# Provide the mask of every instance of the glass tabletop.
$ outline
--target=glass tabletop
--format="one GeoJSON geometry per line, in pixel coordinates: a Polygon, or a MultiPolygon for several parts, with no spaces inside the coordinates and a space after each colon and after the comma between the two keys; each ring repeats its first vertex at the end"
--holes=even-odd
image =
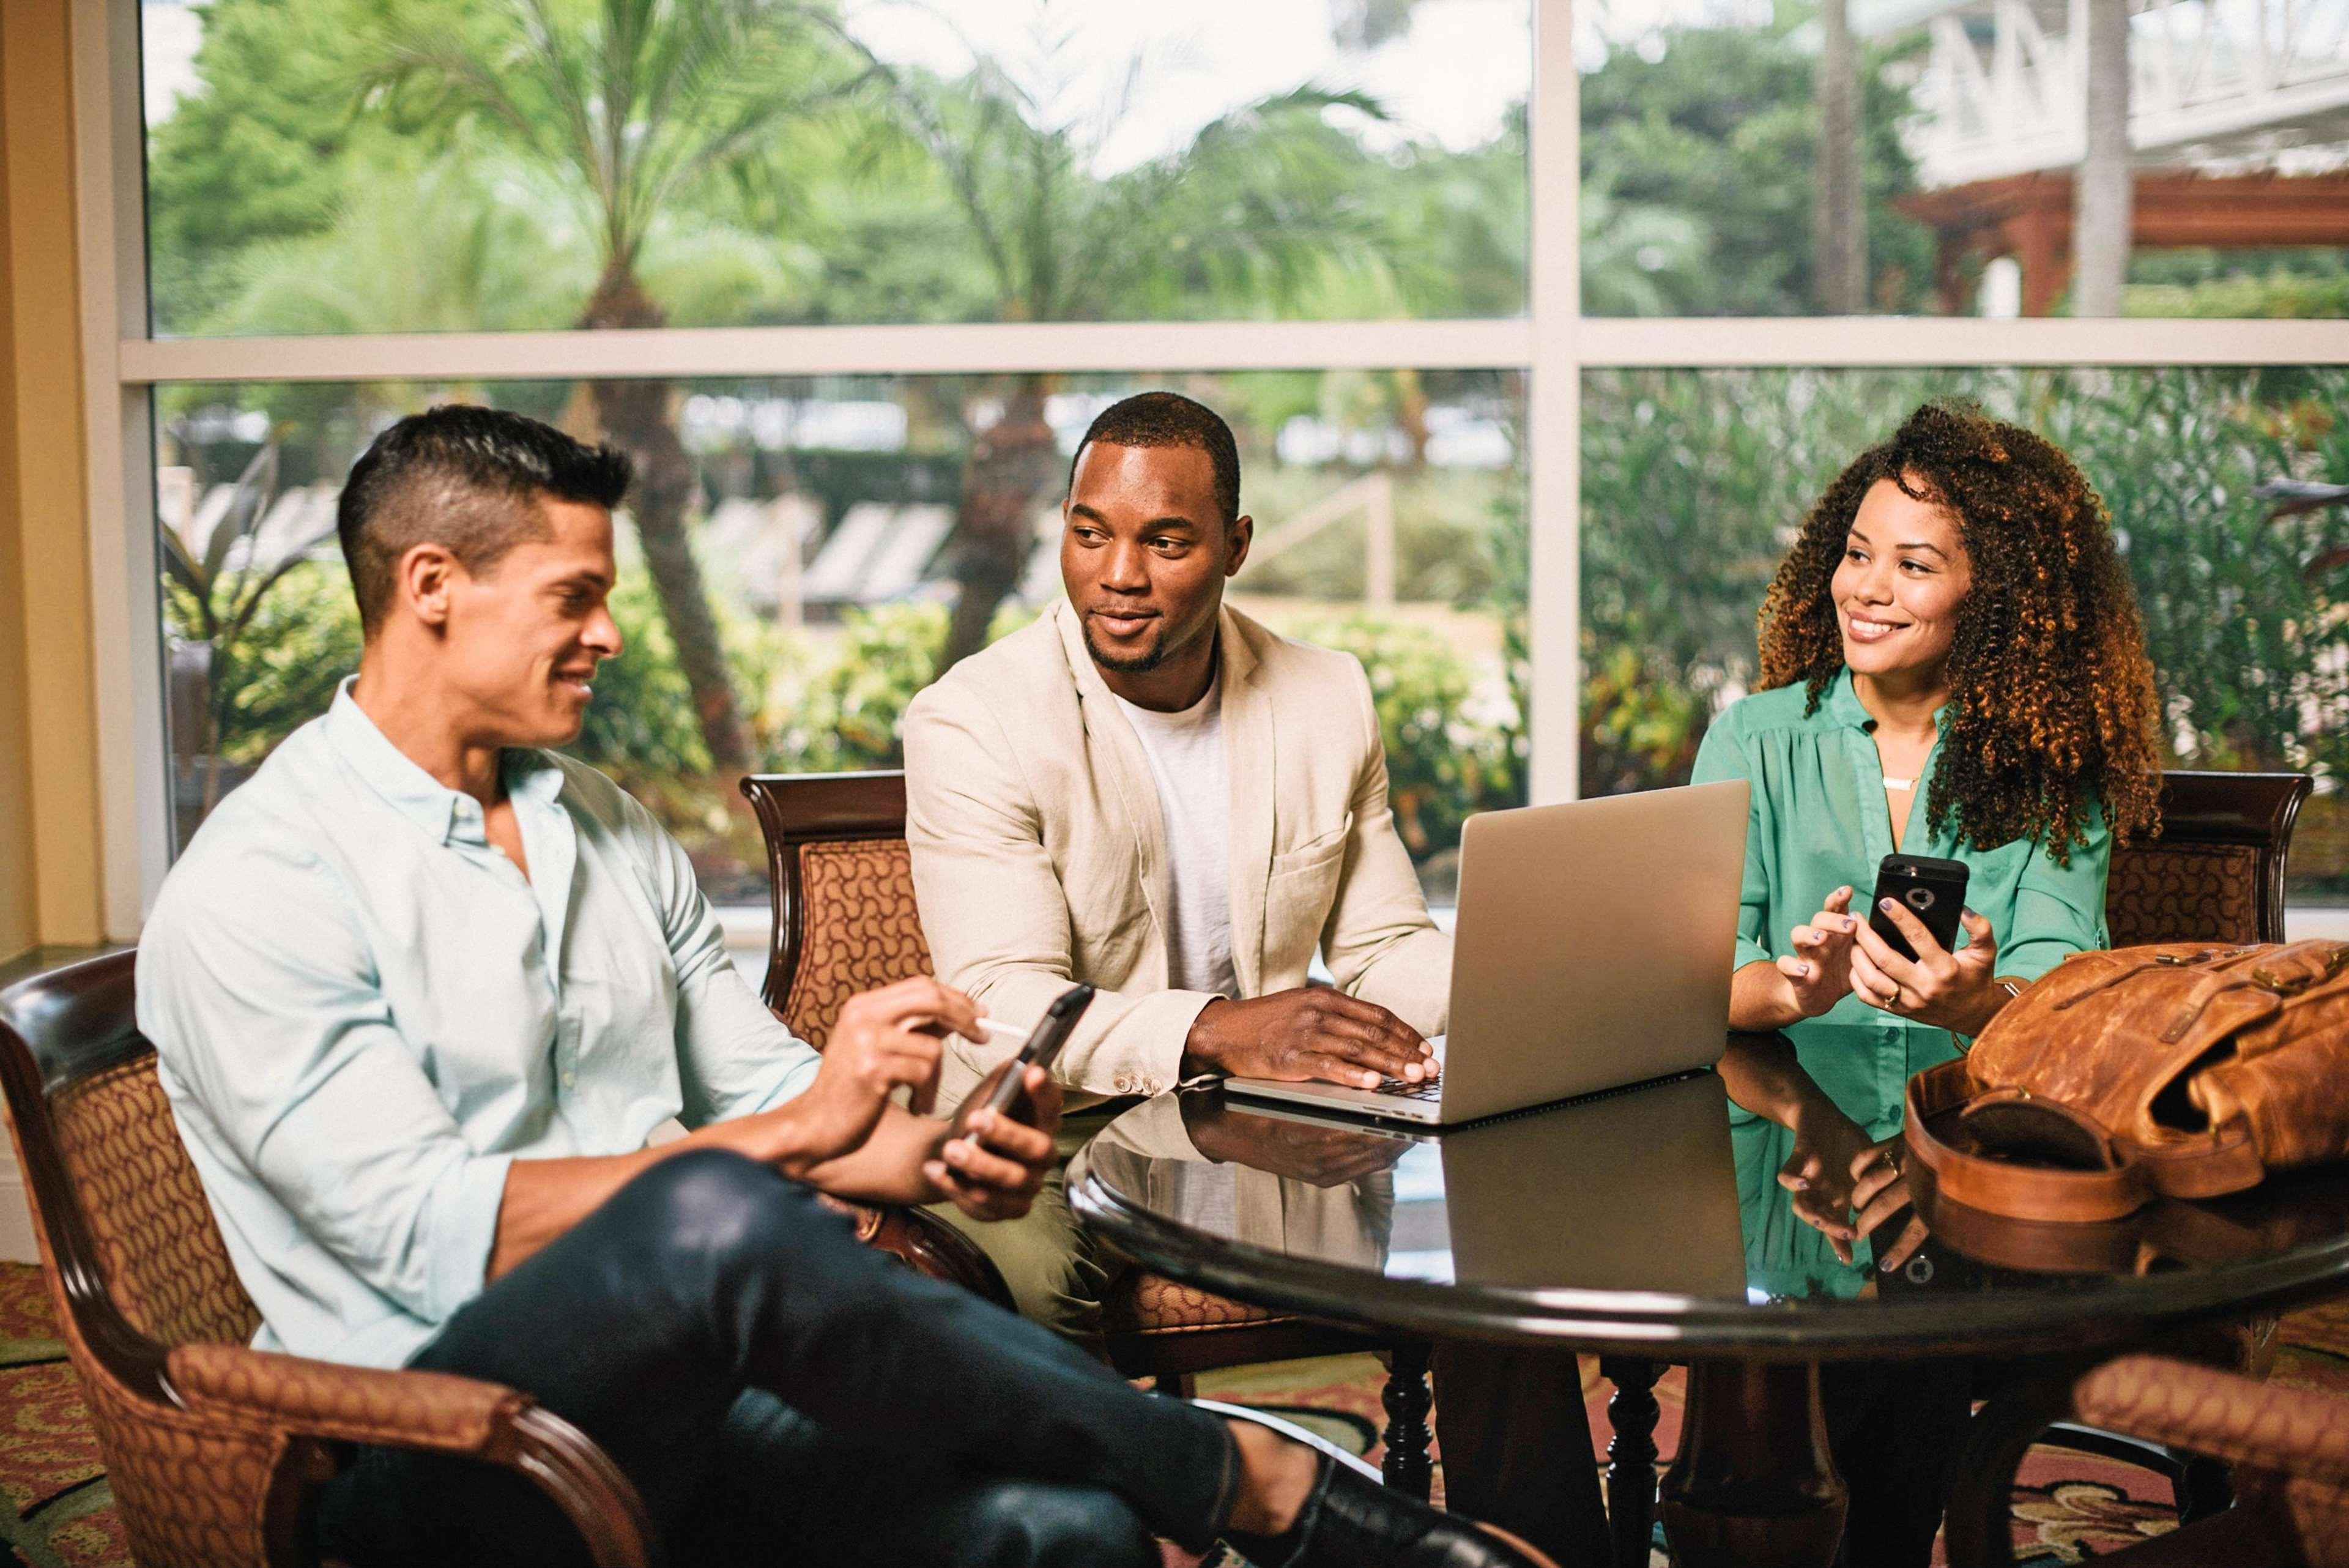
{"type": "MultiPolygon", "coordinates": [[[[1151,1269],[1261,1303],[1382,1328],[1743,1358],[1817,1359],[2021,1352],[2128,1342],[2199,1321],[2349,1291],[2349,1167],[2272,1178],[2255,1192],[2195,1204],[2164,1201],[2108,1225],[2034,1225],[1958,1209],[1924,1189],[1912,1206],[1928,1236],[1897,1269],[1879,1271],[1866,1239],[1845,1262],[1777,1179],[1794,1142],[1788,1128],[1735,1106],[1720,1075],[1709,1073],[1443,1132],[1402,1131],[1201,1090],[1157,1096],[1123,1114],[1081,1152],[1069,1175],[1080,1219],[1151,1269]]],[[[1904,1213],[1876,1232],[1888,1245],[1907,1225],[1904,1213]]]]}

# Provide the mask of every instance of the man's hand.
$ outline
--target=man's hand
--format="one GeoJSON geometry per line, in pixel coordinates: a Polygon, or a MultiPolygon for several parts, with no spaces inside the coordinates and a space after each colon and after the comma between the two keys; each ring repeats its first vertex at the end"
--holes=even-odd
{"type": "Polygon", "coordinates": [[[1013,1062],[1005,1062],[985,1078],[966,1103],[978,1106],[960,1126],[947,1128],[935,1157],[923,1163],[923,1176],[963,1212],[985,1220],[1014,1220],[1025,1214],[1057,1158],[1055,1136],[1061,1124],[1061,1091],[1041,1066],[1024,1068],[1023,1095],[1007,1114],[986,1108],[986,1102],[1013,1062]]]}
{"type": "Polygon", "coordinates": [[[968,997],[927,977],[916,977],[851,999],[843,1007],[821,1061],[815,1079],[795,1103],[802,1140],[796,1153],[809,1166],[844,1156],[863,1145],[879,1121],[894,1090],[910,1088],[912,1110],[926,1116],[935,1099],[944,1032],[976,1037],[979,1026],[976,1008],[968,997]]]}
{"type": "Polygon", "coordinates": [[[1412,1146],[1410,1140],[1333,1126],[1321,1126],[1250,1115],[1218,1105],[1219,1096],[1186,1093],[1181,1098],[1184,1123],[1195,1147],[1213,1161],[1239,1164],[1324,1189],[1346,1184],[1392,1168],[1412,1146]]]}
{"type": "Polygon", "coordinates": [[[1291,1081],[1316,1080],[1368,1088],[1391,1076],[1416,1083],[1435,1075],[1433,1049],[1418,1032],[1384,1008],[1318,986],[1241,1001],[1217,999],[1198,1012],[1185,1044],[1184,1075],[1210,1070],[1229,1075],[1291,1081]]]}

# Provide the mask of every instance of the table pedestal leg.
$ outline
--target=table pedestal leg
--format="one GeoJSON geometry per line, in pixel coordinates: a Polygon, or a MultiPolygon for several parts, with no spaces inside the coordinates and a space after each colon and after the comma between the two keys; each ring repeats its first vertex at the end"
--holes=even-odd
{"type": "Polygon", "coordinates": [[[1701,1362],[1691,1366],[1679,1452],[1661,1484],[1661,1515],[1673,1562],[1682,1568],[1826,1568],[1834,1559],[1845,1520],[1848,1497],[1828,1453],[1816,1366],[1701,1362]]]}
{"type": "Polygon", "coordinates": [[[1384,1484],[1425,1502],[1430,1498],[1433,1466],[1430,1453],[1431,1432],[1426,1421],[1433,1403],[1427,1377],[1432,1348],[1423,1342],[1402,1342],[1392,1347],[1390,1375],[1382,1390],[1381,1404],[1389,1418],[1383,1436],[1385,1449],[1382,1477],[1384,1484]]]}
{"type": "Polygon", "coordinates": [[[1656,1500],[1655,1459],[1658,1452],[1653,1436],[1661,1410],[1652,1390],[1663,1368],[1658,1363],[1628,1356],[1600,1356],[1599,1373],[1617,1388],[1607,1407],[1612,1433],[1609,1448],[1606,1490],[1613,1568],[1647,1568],[1656,1500]]]}

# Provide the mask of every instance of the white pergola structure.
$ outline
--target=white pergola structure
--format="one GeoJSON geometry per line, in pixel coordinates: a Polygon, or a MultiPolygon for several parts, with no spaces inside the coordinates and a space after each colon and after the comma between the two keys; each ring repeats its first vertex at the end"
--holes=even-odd
{"type": "MultiPolygon", "coordinates": [[[[2294,172],[2340,166],[2349,138],[2349,0],[2131,0],[2129,143],[2140,164],[2294,172]]],[[[1929,190],[2077,166],[2086,136],[2085,0],[1859,0],[1851,12],[1854,31],[1878,37],[1924,28],[1931,43],[1916,97],[1926,112],[1909,138],[1929,190]]]]}

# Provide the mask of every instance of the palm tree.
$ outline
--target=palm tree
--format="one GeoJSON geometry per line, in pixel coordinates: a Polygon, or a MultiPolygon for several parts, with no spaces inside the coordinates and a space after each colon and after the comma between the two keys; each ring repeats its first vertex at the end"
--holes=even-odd
{"type": "Polygon", "coordinates": [[[2074,240],[2074,315],[2081,317],[2119,316],[2131,245],[2132,189],[2127,124],[2129,116],[2128,0],[2085,0],[2085,145],[2075,183],[2074,240]]]}
{"type": "Polygon", "coordinates": [[[1822,42],[1816,72],[1821,119],[1815,217],[1820,306],[1826,315],[1847,315],[1864,312],[1868,304],[1868,246],[1860,82],[1847,0],[1821,0],[1822,42]]]}
{"type": "MultiPolygon", "coordinates": [[[[724,180],[756,181],[772,172],[768,144],[792,120],[843,98],[864,73],[811,26],[812,10],[795,0],[489,0],[464,30],[399,33],[388,42],[377,78],[384,105],[416,127],[480,126],[508,143],[520,161],[565,192],[581,211],[593,242],[597,277],[575,324],[585,329],[657,327],[669,316],[647,288],[643,268],[647,242],[673,210],[724,180]]],[[[750,766],[750,746],[686,524],[697,492],[696,470],[675,425],[676,387],[667,379],[591,380],[585,389],[600,429],[636,462],[634,519],[714,768],[733,774],[750,766]]]]}
{"type": "MultiPolygon", "coordinates": [[[[1322,285],[1331,267],[1376,266],[1364,205],[1343,201],[1360,149],[1322,118],[1333,108],[1381,119],[1380,106],[1361,95],[1304,88],[1237,109],[1207,124],[1183,148],[1108,176],[1095,172],[1100,151],[1124,118],[1142,60],[1092,112],[1071,117],[1061,110],[1084,73],[1061,67],[1071,40],[1040,34],[1035,59],[1016,71],[980,53],[968,75],[953,81],[889,65],[843,27],[834,32],[885,82],[899,129],[942,174],[952,218],[984,265],[999,320],[1093,320],[1175,315],[1204,293],[1267,312],[1322,285]]],[[[983,646],[996,608],[1017,586],[1030,555],[1036,508],[1061,463],[1044,408],[1056,377],[1027,374],[997,379],[983,400],[1001,412],[975,436],[948,556],[957,593],[938,672],[983,646]]]]}

